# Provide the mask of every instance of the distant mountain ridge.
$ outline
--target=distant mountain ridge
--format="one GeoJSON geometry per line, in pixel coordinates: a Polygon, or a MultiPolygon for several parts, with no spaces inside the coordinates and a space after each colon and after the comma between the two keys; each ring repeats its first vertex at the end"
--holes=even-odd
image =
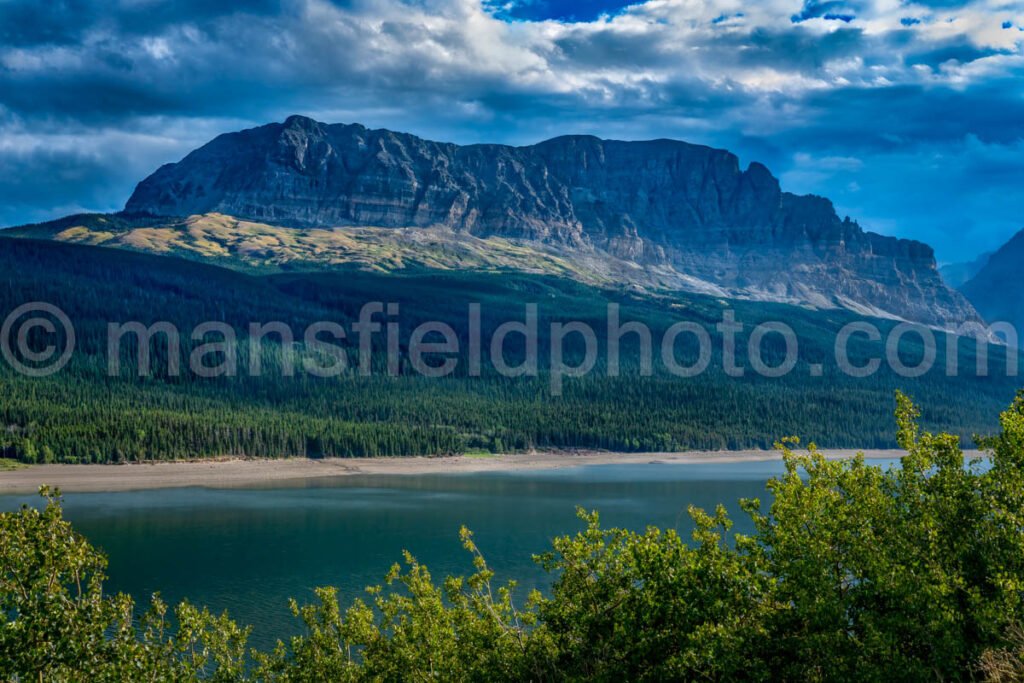
{"type": "Polygon", "coordinates": [[[1024,294],[1021,287],[1024,270],[1024,230],[1021,230],[989,258],[985,266],[970,280],[963,285],[960,290],[972,303],[984,318],[990,322],[1008,322],[1015,326],[1020,334],[1024,334],[1024,294]]]}
{"type": "Polygon", "coordinates": [[[952,263],[941,266],[939,270],[945,283],[949,286],[955,289],[959,289],[970,280],[977,275],[988,262],[994,252],[984,252],[972,261],[964,262],[952,263]]]}
{"type": "Polygon", "coordinates": [[[440,228],[480,238],[498,237],[542,244],[583,260],[618,259],[635,265],[641,280],[645,269],[669,270],[673,286],[702,293],[830,307],[841,306],[869,314],[903,318],[940,326],[978,318],[968,301],[941,281],[930,246],[863,231],[853,220],[839,218],[828,199],[784,193],[768,169],[756,162],[741,171],[738,158],[727,151],[670,140],[620,143],[587,136],[564,136],[526,147],[438,143],[401,133],[342,124],[329,125],[296,115],[283,122],[220,136],[174,164],[165,165],[140,183],[124,208],[127,213],[180,216],[216,213],[273,225],[319,227],[440,228]]]}

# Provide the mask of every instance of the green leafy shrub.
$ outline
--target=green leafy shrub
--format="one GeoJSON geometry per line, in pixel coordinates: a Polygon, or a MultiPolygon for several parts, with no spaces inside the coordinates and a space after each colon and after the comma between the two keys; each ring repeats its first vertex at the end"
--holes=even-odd
{"type": "Polygon", "coordinates": [[[579,511],[584,530],[555,539],[550,550],[536,558],[556,578],[548,595],[532,592],[517,606],[514,581],[500,586],[467,529],[462,542],[473,559],[474,573],[438,582],[410,555],[362,599],[343,610],[334,588],[319,588],[315,605],[291,605],[304,630],[268,652],[245,652],[248,630],[185,602],[175,610],[176,628],[169,628],[168,609],[155,595],[148,610],[136,619],[132,598],[102,592],[104,558],[63,520],[58,497],[43,489],[47,507],[0,516],[0,603],[5,622],[0,632],[0,675],[8,680],[445,681],[801,680],[806,681],[970,680],[1015,681],[1024,677],[1024,392],[1001,417],[1001,434],[981,442],[990,459],[965,463],[957,436],[921,432],[916,407],[899,394],[896,425],[904,456],[900,467],[882,471],[862,459],[829,460],[814,445],[797,454],[794,439],[780,444],[787,472],[769,484],[774,498],[765,511],[756,499],[741,504],[754,521],[754,534],[735,534],[724,510],[689,510],[696,527],[689,542],[673,531],[605,529],[594,512],[579,511]]]}

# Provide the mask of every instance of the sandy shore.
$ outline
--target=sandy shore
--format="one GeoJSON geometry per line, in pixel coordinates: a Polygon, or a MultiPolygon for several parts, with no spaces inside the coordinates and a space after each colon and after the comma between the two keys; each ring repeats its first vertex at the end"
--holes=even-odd
{"type": "MultiPolygon", "coordinates": [[[[700,452],[634,454],[581,451],[487,456],[483,457],[464,456],[436,458],[421,457],[311,460],[298,458],[276,460],[228,459],[182,462],[111,465],[37,465],[0,473],[0,494],[33,493],[44,483],[69,492],[118,491],[186,487],[231,488],[351,475],[402,475],[542,470],[587,465],[661,463],[684,464],[767,461],[781,459],[775,451],[700,452]]],[[[899,451],[863,450],[867,458],[896,458],[903,454],[899,451]]],[[[833,458],[851,458],[857,450],[828,450],[827,455],[833,458]]]]}

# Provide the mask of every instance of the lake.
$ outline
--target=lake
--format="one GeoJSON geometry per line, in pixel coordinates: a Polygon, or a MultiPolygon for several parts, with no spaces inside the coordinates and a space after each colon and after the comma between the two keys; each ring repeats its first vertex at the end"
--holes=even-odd
{"type": "MultiPolygon", "coordinates": [[[[309,602],[314,586],[338,585],[345,604],[381,579],[406,548],[429,567],[438,583],[447,573],[470,574],[471,560],[459,545],[458,530],[463,523],[475,532],[476,541],[500,579],[520,579],[520,604],[531,587],[545,587],[551,579],[531,561],[531,555],[548,550],[552,537],[581,529],[574,511],[576,505],[601,511],[603,524],[642,530],[647,524],[676,529],[687,535],[692,527],[686,511],[690,503],[710,510],[721,501],[731,511],[738,531],[749,531],[752,526],[736,505],[741,497],[759,497],[767,504],[766,480],[783,472],[782,462],[732,462],[720,464],[640,464],[590,466],[517,473],[357,476],[309,480],[266,488],[222,489],[191,488],[65,495],[65,514],[86,537],[110,557],[108,590],[128,592],[144,603],[155,590],[173,604],[185,597],[216,612],[227,609],[238,622],[255,626],[250,644],[264,648],[302,628],[288,611],[288,597],[309,602]]],[[[0,496],[0,510],[13,510],[37,496],[0,496]]],[[[888,465],[892,460],[873,460],[875,464],[888,465]]]]}

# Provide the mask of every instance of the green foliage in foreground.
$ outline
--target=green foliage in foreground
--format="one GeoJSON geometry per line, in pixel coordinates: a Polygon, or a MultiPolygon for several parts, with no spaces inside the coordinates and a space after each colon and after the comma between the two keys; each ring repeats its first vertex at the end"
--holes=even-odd
{"type": "Polygon", "coordinates": [[[130,597],[103,594],[104,559],[62,519],[59,500],[45,491],[47,508],[0,516],[0,675],[8,680],[87,681],[121,680],[308,681],[794,680],[835,681],[1021,679],[1024,667],[1024,391],[1001,417],[1002,433],[982,444],[992,455],[989,468],[976,461],[966,466],[956,436],[921,433],[915,407],[900,394],[897,413],[899,442],[906,451],[901,467],[885,471],[859,460],[829,461],[812,446],[802,455],[783,445],[787,473],[770,484],[774,502],[764,512],[756,499],[742,502],[756,524],[753,536],[734,534],[724,509],[690,511],[696,527],[691,542],[654,527],[642,532],[602,528],[596,513],[581,512],[585,530],[559,539],[537,560],[557,578],[549,595],[533,594],[516,606],[513,582],[500,587],[468,530],[462,536],[475,568],[472,575],[438,582],[411,556],[391,570],[384,586],[368,589],[368,597],[342,609],[333,588],[319,588],[317,604],[291,607],[305,631],[269,652],[246,652],[247,630],[185,602],[174,611],[179,626],[170,629],[167,608],[157,597],[140,618],[130,597]]]}

